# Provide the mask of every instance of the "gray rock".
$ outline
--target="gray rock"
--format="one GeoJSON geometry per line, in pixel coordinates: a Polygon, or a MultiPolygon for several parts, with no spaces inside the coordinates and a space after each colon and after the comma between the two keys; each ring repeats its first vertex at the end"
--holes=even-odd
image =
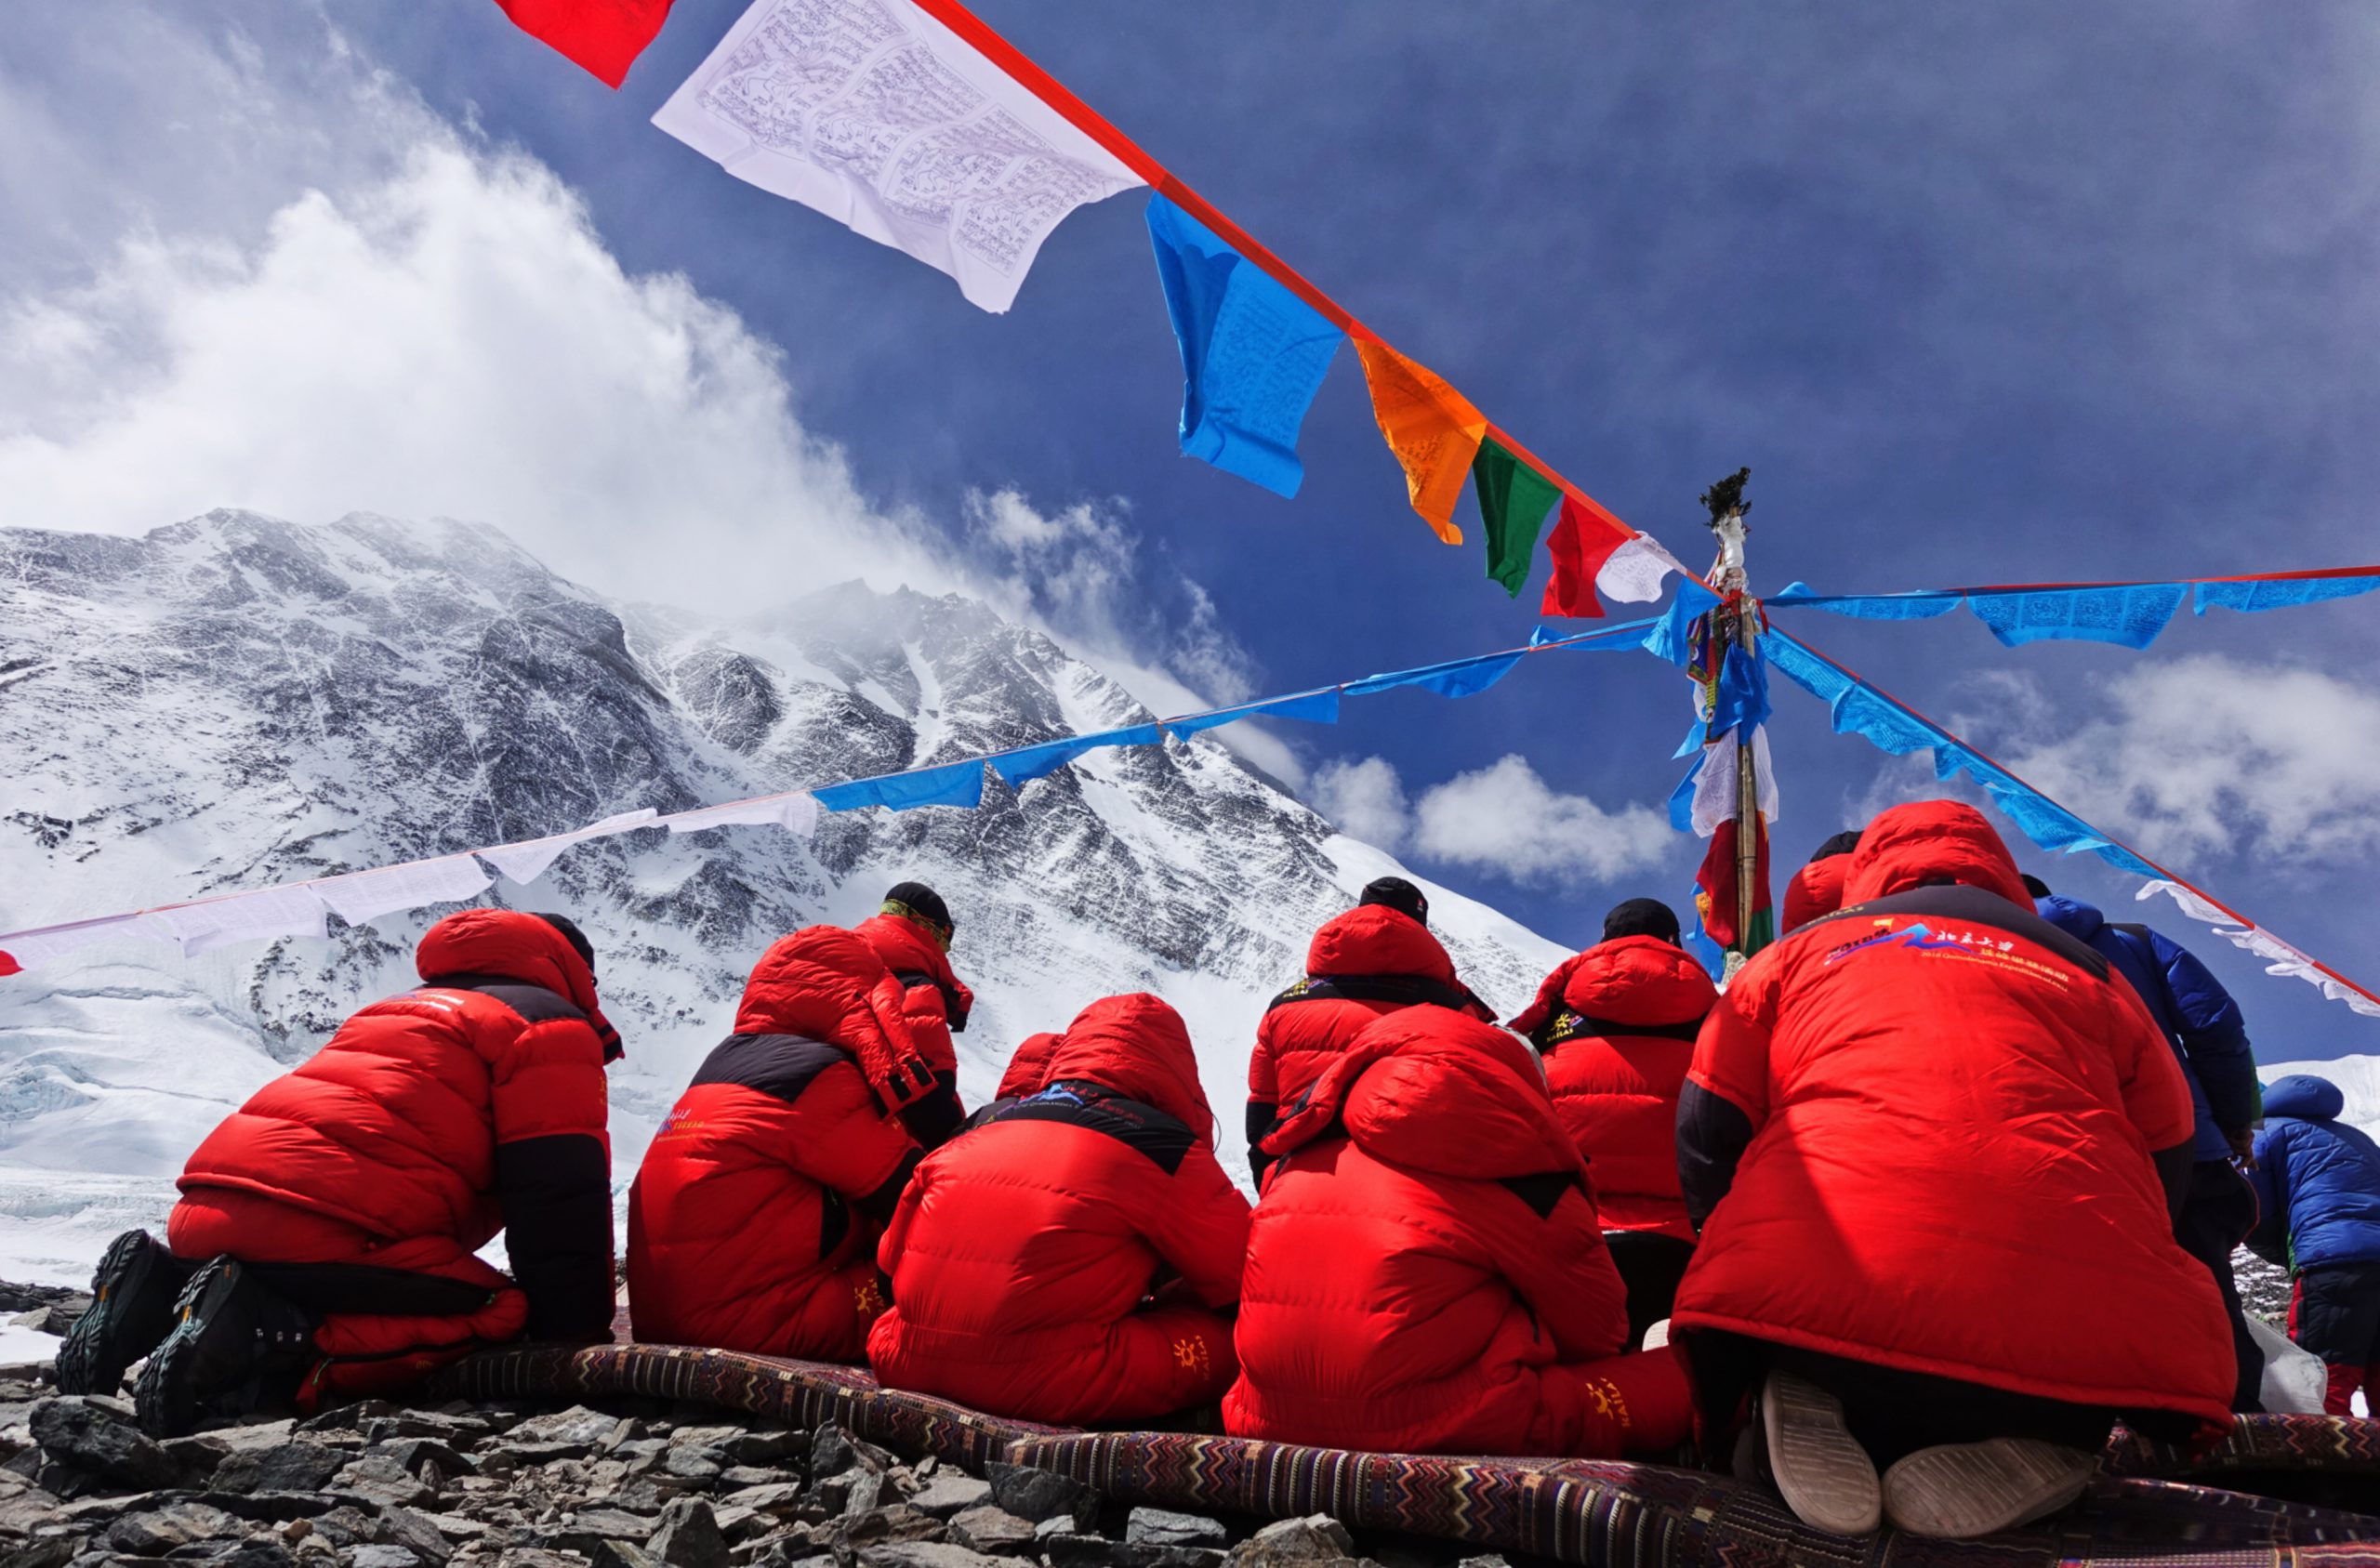
{"type": "Polygon", "coordinates": [[[219,1462],[208,1482],[211,1492],[242,1493],[319,1491],[350,1462],[346,1452],[311,1442],[294,1441],[270,1447],[233,1452],[219,1462]]]}
{"type": "Polygon", "coordinates": [[[391,1543],[373,1543],[353,1548],[348,1560],[352,1568],[421,1568],[421,1559],[406,1547],[391,1543]]]}
{"type": "Polygon", "coordinates": [[[430,1564],[444,1565],[455,1550],[448,1541],[440,1521],[430,1515],[403,1507],[387,1507],[381,1510],[377,1535],[381,1543],[403,1546],[430,1564]]]}
{"type": "Polygon", "coordinates": [[[578,1510],[571,1522],[570,1532],[591,1538],[643,1541],[654,1532],[654,1519],[613,1507],[597,1506],[578,1510]]]}
{"type": "Polygon", "coordinates": [[[954,1543],[919,1540],[880,1543],[860,1548],[857,1560],[868,1568],[1012,1568],[1012,1564],[954,1543]]]}
{"type": "Polygon", "coordinates": [[[295,1558],[287,1547],[268,1537],[252,1537],[235,1547],[229,1554],[209,1559],[218,1568],[293,1568],[295,1558]]]}
{"type": "Polygon", "coordinates": [[[670,1568],[730,1568],[730,1550],[708,1502],[689,1497],[673,1502],[663,1510],[660,1527],[645,1544],[649,1554],[670,1568]]]}
{"type": "Polygon", "coordinates": [[[245,1522],[227,1512],[202,1503],[184,1501],[119,1519],[108,1529],[106,1540],[113,1549],[128,1555],[163,1557],[180,1547],[224,1537],[243,1537],[247,1531],[245,1522]]]}
{"type": "Polygon", "coordinates": [[[242,1518],[258,1522],[284,1523],[316,1517],[331,1509],[339,1499],[311,1491],[259,1491],[252,1493],[207,1492],[205,1500],[242,1518]]]}
{"type": "Polygon", "coordinates": [[[793,1472],[787,1469],[765,1466],[732,1465],[720,1473],[719,1482],[721,1488],[730,1491],[789,1482],[794,1479],[793,1472]]]}
{"type": "Polygon", "coordinates": [[[707,1489],[718,1483],[723,1472],[722,1456],[715,1449],[673,1445],[666,1451],[659,1468],[661,1473],[687,1487],[707,1489]]]}
{"type": "Polygon", "coordinates": [[[62,1532],[35,1537],[18,1546],[0,1558],[0,1568],[61,1568],[83,1551],[88,1538],[79,1534],[62,1532]]]}
{"type": "Polygon", "coordinates": [[[416,1507],[433,1500],[437,1494],[391,1458],[382,1456],[367,1456],[346,1465],[334,1478],[334,1485],[381,1505],[416,1507]]]}
{"type": "Polygon", "coordinates": [[[497,1559],[498,1568],[585,1568],[581,1560],[556,1551],[534,1548],[513,1548],[503,1550],[497,1559]]]}
{"type": "MultiPolygon", "coordinates": [[[[905,1504],[897,1503],[834,1522],[826,1535],[830,1549],[839,1545],[846,1548],[887,1541],[942,1539],[946,1534],[945,1523],[921,1513],[905,1504]]],[[[844,1551],[837,1550],[840,1559],[844,1551]]]]}
{"type": "Polygon", "coordinates": [[[953,1538],[976,1550],[996,1555],[1031,1555],[1037,1548],[1036,1527],[1029,1522],[989,1504],[964,1509],[949,1520],[953,1538]]]}
{"type": "Polygon", "coordinates": [[[139,1430],[123,1401],[90,1396],[46,1399],[35,1403],[30,1416],[31,1432],[45,1456],[58,1466],[119,1487],[147,1489],[170,1485],[178,1478],[178,1467],[161,1446],[139,1430]]]}
{"type": "Polygon", "coordinates": [[[417,1473],[424,1461],[435,1463],[445,1476],[451,1477],[474,1473],[477,1469],[469,1456],[459,1452],[442,1438],[405,1435],[377,1445],[377,1452],[393,1460],[405,1471],[417,1473]]]}
{"type": "Polygon", "coordinates": [[[809,1449],[810,1469],[813,1482],[843,1475],[858,1469],[879,1474],[892,1469],[895,1462],[889,1453],[860,1439],[838,1423],[822,1424],[811,1436],[809,1449]]]}
{"type": "Polygon", "coordinates": [[[309,1538],[321,1538],[340,1548],[369,1543],[378,1532],[377,1517],[351,1504],[341,1504],[313,1518],[309,1538]]]}
{"type": "Polygon", "coordinates": [[[985,1467],[993,1503],[1012,1513],[1038,1523],[1060,1517],[1070,1518],[1078,1530],[1089,1531],[1097,1516],[1102,1501],[1096,1490],[1080,1482],[1050,1471],[994,1462],[985,1467]]]}
{"type": "Polygon", "coordinates": [[[231,1451],[209,1434],[165,1440],[161,1445],[187,1478],[202,1479],[211,1475],[231,1451]]]}
{"type": "Polygon", "coordinates": [[[1353,1537],[1344,1525],[1327,1515],[1317,1514],[1300,1519],[1278,1521],[1263,1528],[1229,1553],[1233,1568],[1282,1568],[1289,1564],[1316,1563],[1355,1556],[1353,1537]]]}
{"type": "Polygon", "coordinates": [[[991,1488],[988,1482],[956,1469],[943,1469],[934,1474],[920,1490],[908,1499],[912,1506],[930,1515],[946,1518],[967,1509],[982,1507],[991,1502],[991,1488]]]}
{"type": "Polygon", "coordinates": [[[267,1421],[256,1421],[215,1430],[205,1434],[201,1441],[219,1446],[226,1454],[275,1447],[292,1441],[297,1437],[297,1423],[289,1417],[267,1421]]]}
{"type": "Polygon", "coordinates": [[[1147,1507],[1135,1507],[1129,1516],[1125,1539],[1130,1543],[1163,1547],[1223,1548],[1227,1540],[1227,1532],[1223,1522],[1210,1517],[1147,1507]]]}
{"type": "Polygon", "coordinates": [[[506,1435],[506,1445],[536,1444],[560,1444],[575,1449],[577,1455],[592,1452],[599,1443],[610,1438],[620,1423],[619,1418],[578,1404],[558,1413],[532,1416],[515,1425],[506,1435]]]}
{"type": "Polygon", "coordinates": [[[890,1488],[884,1475],[861,1469],[844,1478],[848,1482],[844,1512],[849,1515],[857,1516],[877,1509],[890,1488]]]}
{"type": "Polygon", "coordinates": [[[656,1561],[641,1547],[628,1541],[616,1539],[604,1539],[596,1544],[588,1553],[590,1561],[598,1568],[657,1568],[656,1561]]]}
{"type": "Polygon", "coordinates": [[[721,1445],[733,1462],[741,1465],[781,1465],[801,1460],[811,1453],[810,1433],[791,1430],[741,1432],[721,1445]]]}
{"type": "Polygon", "coordinates": [[[1497,1553],[1489,1553],[1463,1557],[1460,1560],[1457,1568],[1511,1568],[1506,1558],[1497,1553]]]}

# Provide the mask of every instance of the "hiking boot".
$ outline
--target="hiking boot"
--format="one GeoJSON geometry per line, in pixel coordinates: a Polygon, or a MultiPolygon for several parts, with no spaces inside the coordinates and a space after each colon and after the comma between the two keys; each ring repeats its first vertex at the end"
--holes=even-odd
{"type": "Polygon", "coordinates": [[[192,1269],[144,1231],[135,1230],[116,1237],[101,1259],[93,1279],[92,1304],[65,1337],[55,1360],[58,1391],[66,1394],[115,1394],[129,1365],[152,1351],[171,1328],[176,1299],[192,1269]]]}
{"type": "Polygon", "coordinates": [[[1882,1489],[1873,1461],[1846,1428],[1840,1400],[1809,1382],[1779,1370],[1767,1376],[1760,1403],[1768,1467],[1780,1495],[1794,1515],[1806,1525],[1839,1535],[1857,1536],[1875,1533],[1882,1519],[1882,1489]]]}
{"type": "Polygon", "coordinates": [[[1910,1455],[1888,1469],[1883,1480],[1884,1507],[1896,1525],[1912,1535],[1937,1537],[1978,1537],[2036,1521],[2069,1506],[2085,1492],[2096,1468],[2096,1456],[2086,1451],[2032,1439],[2001,1438],[1976,1443],[1935,1446],[1910,1455]]]}
{"type": "Polygon", "coordinates": [[[225,1255],[207,1262],[193,1275],[174,1305],[178,1322],[143,1368],[134,1399],[140,1427],[155,1438],[187,1435],[202,1416],[242,1415],[266,1403],[289,1401],[314,1354],[311,1337],[317,1320],[256,1281],[246,1264],[225,1255]]]}

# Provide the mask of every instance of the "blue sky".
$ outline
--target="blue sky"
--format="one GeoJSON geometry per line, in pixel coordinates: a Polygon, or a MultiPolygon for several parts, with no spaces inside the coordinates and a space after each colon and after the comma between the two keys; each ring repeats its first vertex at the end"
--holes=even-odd
{"type": "MultiPolygon", "coordinates": [[[[22,373],[0,404],[0,520],[135,530],[222,503],[303,515],[443,506],[512,529],[561,568],[616,592],[655,543],[685,563],[667,596],[740,604],[817,569],[995,581],[1064,635],[1200,690],[1281,691],[1525,639],[1543,571],[1514,603],[1412,517],[1346,352],[1306,422],[1304,491],[1289,503],[1176,454],[1180,375],[1134,193],[1079,212],[1055,233],[1009,316],[980,313],[943,276],[729,178],[645,122],[741,10],[743,0],[687,0],[617,95],[510,28],[490,0],[342,0],[335,15],[284,0],[100,1],[22,17],[1,69],[0,283],[22,373]],[[302,486],[295,433],[200,397],[207,335],[301,343],[278,305],[311,290],[387,310],[389,384],[368,323],[350,352],[390,439],[302,486]],[[582,399],[562,338],[509,345],[475,266],[536,268],[550,253],[549,305],[578,309],[607,354],[658,321],[694,342],[708,383],[653,402],[582,399]],[[641,497],[770,445],[770,462],[663,507],[537,518],[536,501],[628,444],[650,462],[625,490],[641,497]],[[453,149],[473,167],[386,194],[425,144],[453,149]],[[529,160],[584,204],[579,240],[556,240],[560,198],[529,160]],[[453,255],[416,240],[468,205],[453,255]],[[350,296],[342,265],[389,286],[350,296]],[[512,464],[472,442],[506,429],[512,464]]],[[[2380,40],[2364,7],[2024,4],[1877,7],[1204,3],[983,0],[979,12],[1228,213],[1615,509],[1699,566],[1709,555],[1696,494],[1740,463],[1753,468],[1755,586],[1863,588],[2235,573],[2371,560],[2365,461],[2380,403],[2370,348],[2380,326],[2380,129],[2367,91],[2380,40]]],[[[1789,625],[2320,956],[2365,980],[2380,973],[2376,601],[2254,616],[2182,617],[2149,653],[2063,644],[2004,651],[1971,618],[1875,627],[1802,611],[1789,625]]],[[[1351,704],[1336,730],[1283,731],[1276,764],[1442,879],[1573,942],[1620,896],[1681,896],[1699,846],[1646,827],[1677,776],[1685,683],[1641,655],[1531,660],[1490,693],[1460,704],[1407,692],[1351,704]],[[1525,758],[1534,855],[1493,831],[1525,758]]],[[[1775,727],[1786,865],[1860,812],[1931,788],[1783,691],[1775,727]]],[[[2162,905],[2138,911],[2192,943],[2239,993],[2268,1061],[2380,1048],[2380,1027],[2257,968],[2162,905]]],[[[2054,883],[2133,908],[2126,878],[2033,856],[2054,883]]]]}

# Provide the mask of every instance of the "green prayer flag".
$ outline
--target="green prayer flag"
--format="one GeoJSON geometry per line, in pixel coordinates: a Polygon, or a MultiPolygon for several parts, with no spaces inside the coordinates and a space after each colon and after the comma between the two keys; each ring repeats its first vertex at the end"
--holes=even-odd
{"type": "Polygon", "coordinates": [[[1527,578],[1539,533],[1560,493],[1549,480],[1521,462],[1491,437],[1481,441],[1473,468],[1476,494],[1485,525],[1488,553],[1487,575],[1503,585],[1511,596],[1517,597],[1527,578]]]}

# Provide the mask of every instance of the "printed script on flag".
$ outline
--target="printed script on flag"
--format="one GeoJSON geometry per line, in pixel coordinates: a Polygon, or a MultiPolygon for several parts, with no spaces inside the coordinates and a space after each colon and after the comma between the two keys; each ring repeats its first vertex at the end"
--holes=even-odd
{"type": "Polygon", "coordinates": [[[971,303],[996,313],[1009,310],[1044,240],[1073,209],[1145,183],[1119,161],[935,20],[905,0],[758,0],[653,121],[749,183],[807,205],[953,276],[971,303]]]}

